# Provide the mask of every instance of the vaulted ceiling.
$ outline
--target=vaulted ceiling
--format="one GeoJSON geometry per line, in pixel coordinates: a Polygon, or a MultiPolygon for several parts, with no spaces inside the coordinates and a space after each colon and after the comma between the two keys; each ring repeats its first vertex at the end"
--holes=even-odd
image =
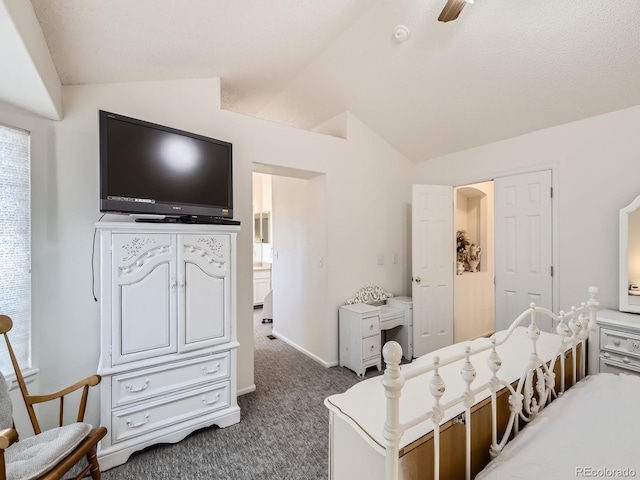
{"type": "Polygon", "coordinates": [[[310,129],[341,112],[349,110],[412,161],[419,161],[572,121],[640,104],[640,2],[636,0],[479,0],[465,7],[457,20],[446,23],[436,21],[446,0],[31,0],[60,79],[63,85],[129,81],[218,77],[222,78],[222,104],[226,109],[306,129],[310,129]],[[397,25],[405,25],[410,35],[402,42],[393,33],[397,25]]]}

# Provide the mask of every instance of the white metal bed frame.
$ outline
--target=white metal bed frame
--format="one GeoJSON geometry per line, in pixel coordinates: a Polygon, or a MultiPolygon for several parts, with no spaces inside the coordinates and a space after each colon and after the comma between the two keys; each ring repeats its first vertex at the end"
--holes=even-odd
{"type": "MultiPolygon", "coordinates": [[[[574,383],[585,376],[586,354],[585,341],[596,327],[597,295],[597,287],[590,287],[588,300],[579,307],[572,307],[568,313],[561,311],[557,315],[547,309],[530,304],[529,308],[516,318],[503,338],[498,341],[495,335],[491,337],[491,345],[473,350],[467,345],[464,352],[443,360],[436,356],[431,364],[403,375],[400,366],[403,351],[397,342],[389,342],[382,348],[386,367],[382,381],[387,399],[386,418],[383,435],[386,452],[386,480],[399,480],[399,446],[401,438],[406,430],[431,419],[434,426],[434,478],[439,479],[440,437],[440,425],[446,410],[461,403],[465,408],[463,419],[471,419],[471,409],[475,402],[476,395],[488,389],[491,393],[492,427],[492,441],[490,452],[492,459],[500,453],[512,434],[517,435],[520,421],[528,423],[555,397],[561,396],[565,390],[566,352],[572,350],[572,378],[574,383]],[[516,328],[526,320],[530,320],[527,330],[527,337],[533,342],[527,367],[515,389],[510,382],[498,377],[502,362],[495,348],[506,342],[516,328]],[[436,403],[431,409],[405,423],[400,423],[400,396],[405,381],[433,371],[428,387],[436,403]],[[548,366],[537,354],[536,343],[541,333],[536,321],[536,316],[541,314],[550,317],[557,322],[556,331],[560,338],[557,353],[548,366]],[[465,359],[460,374],[466,385],[465,393],[444,404],[439,403],[447,387],[439,372],[441,367],[465,359]],[[499,441],[497,422],[497,392],[505,387],[511,393],[508,400],[510,414],[505,432],[499,441]],[[487,360],[492,376],[485,384],[471,387],[477,373],[470,359],[472,355],[491,350],[487,360]],[[560,387],[556,394],[554,368],[557,359],[560,359],[560,387]],[[577,359],[577,345],[582,344],[579,369],[577,359]]],[[[471,480],[471,421],[463,421],[466,427],[466,452],[465,479],[471,480]]]]}

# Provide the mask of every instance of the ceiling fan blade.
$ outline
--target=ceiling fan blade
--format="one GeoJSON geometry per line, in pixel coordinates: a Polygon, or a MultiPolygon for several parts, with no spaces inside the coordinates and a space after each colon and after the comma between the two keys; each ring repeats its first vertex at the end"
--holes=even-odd
{"type": "Polygon", "coordinates": [[[457,19],[460,13],[466,4],[466,0],[448,0],[439,17],[438,18],[439,21],[446,22],[457,19]]]}

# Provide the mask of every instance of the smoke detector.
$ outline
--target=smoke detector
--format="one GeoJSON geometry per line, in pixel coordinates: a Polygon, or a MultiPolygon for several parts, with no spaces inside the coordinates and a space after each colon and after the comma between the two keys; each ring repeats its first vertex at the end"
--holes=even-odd
{"type": "Polygon", "coordinates": [[[408,28],[404,25],[398,25],[394,28],[393,32],[394,38],[399,42],[403,42],[408,39],[410,33],[408,28]]]}

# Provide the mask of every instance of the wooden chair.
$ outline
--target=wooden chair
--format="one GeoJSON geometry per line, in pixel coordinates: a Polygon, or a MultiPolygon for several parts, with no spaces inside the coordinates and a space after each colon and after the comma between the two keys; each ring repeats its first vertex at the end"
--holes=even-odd
{"type": "Polygon", "coordinates": [[[107,434],[106,427],[94,427],[83,422],[89,388],[98,384],[102,378],[98,375],[92,375],[58,392],[46,395],[30,395],[11,346],[7,333],[12,327],[13,322],[9,316],[0,315],[0,331],[4,336],[16,377],[35,435],[18,442],[18,436],[13,423],[11,401],[5,380],[0,371],[0,480],[12,479],[19,480],[48,480],[61,479],[85,457],[88,463],[74,478],[78,480],[90,473],[93,480],[99,480],[101,476],[96,451],[97,444],[107,434]],[[59,427],[42,432],[35,413],[34,405],[59,399],[59,427]],[[64,401],[65,396],[80,389],[82,393],[76,422],[68,425],[63,425],[64,401]]]}

